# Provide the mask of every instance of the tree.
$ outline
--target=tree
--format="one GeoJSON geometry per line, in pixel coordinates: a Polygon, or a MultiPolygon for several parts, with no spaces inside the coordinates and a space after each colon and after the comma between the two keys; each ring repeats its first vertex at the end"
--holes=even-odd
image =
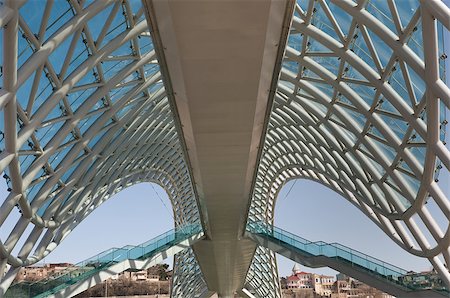
{"type": "Polygon", "coordinates": [[[160,280],[167,280],[168,274],[167,275],[169,266],[168,264],[157,264],[157,265],[150,267],[147,271],[148,274],[151,275],[158,275],[160,280]]]}

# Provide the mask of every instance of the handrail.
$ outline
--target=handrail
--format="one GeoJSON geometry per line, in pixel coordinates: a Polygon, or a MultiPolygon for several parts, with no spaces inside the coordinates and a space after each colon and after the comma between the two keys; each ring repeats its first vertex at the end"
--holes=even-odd
{"type": "Polygon", "coordinates": [[[173,229],[139,245],[128,245],[121,248],[111,248],[100,253],[63,270],[52,276],[33,282],[20,282],[12,285],[6,293],[5,297],[45,297],[50,294],[58,291],[76,282],[84,279],[114,264],[127,260],[132,260],[145,259],[159,252],[168,246],[172,246],[197,234],[203,231],[200,223],[196,223],[173,229]]]}
{"type": "MultiPolygon", "coordinates": [[[[412,272],[388,263],[338,243],[328,243],[321,241],[313,242],[281,229],[265,222],[248,222],[246,229],[248,232],[262,236],[285,247],[294,248],[301,251],[301,253],[309,257],[323,256],[334,259],[346,262],[357,268],[377,277],[407,288],[410,290],[421,290],[425,289],[415,285],[412,281],[412,272]]],[[[433,290],[449,292],[443,285],[438,288],[433,288],[433,290]]]]}

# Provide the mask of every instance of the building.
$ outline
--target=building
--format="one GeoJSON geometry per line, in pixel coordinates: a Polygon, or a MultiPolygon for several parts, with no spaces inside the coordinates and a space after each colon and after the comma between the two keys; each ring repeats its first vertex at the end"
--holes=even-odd
{"type": "Polygon", "coordinates": [[[292,270],[292,274],[286,278],[286,295],[294,295],[306,296],[317,295],[321,297],[342,298],[394,298],[392,296],[352,278],[340,273],[336,274],[336,280],[333,276],[329,276],[318,274],[305,272],[301,270],[300,265],[296,263],[292,270]]]}
{"type": "Polygon", "coordinates": [[[47,263],[49,264],[44,264],[40,266],[29,266],[21,268],[20,272],[16,275],[16,281],[23,281],[21,280],[30,281],[36,281],[44,279],[50,276],[55,277],[68,272],[69,269],[73,274],[81,268],[76,267],[72,264],[68,263],[47,263]]]}
{"type": "Polygon", "coordinates": [[[314,278],[314,274],[305,272],[300,269],[300,265],[296,263],[295,264],[292,270],[292,275],[288,277],[287,278],[287,288],[290,289],[311,289],[313,288],[314,278]]]}
{"type": "Polygon", "coordinates": [[[114,277],[114,279],[125,280],[139,281],[154,282],[160,281],[160,276],[156,274],[150,272],[150,269],[146,270],[132,271],[125,271],[121,273],[114,277]]]}
{"type": "MultiPolygon", "coordinates": [[[[318,182],[343,196],[374,222],[407,253],[413,252],[429,260],[446,285],[450,285],[449,243],[445,230],[450,224],[449,199],[442,176],[450,172],[450,152],[446,130],[450,105],[450,88],[448,84],[448,48],[444,44],[450,29],[450,9],[440,0],[403,1],[317,0],[180,1],[164,0],[32,1],[2,0],[0,4],[0,168],[4,181],[4,195],[0,203],[0,224],[6,235],[0,244],[0,272],[11,266],[0,282],[0,296],[4,296],[21,268],[40,262],[59,245],[73,229],[103,203],[125,188],[144,182],[158,183],[171,197],[174,221],[176,228],[198,227],[182,246],[168,244],[164,252],[176,247],[173,296],[186,298],[214,294],[227,298],[253,289],[259,297],[280,298],[276,256],[269,242],[259,242],[252,238],[257,233],[249,230],[254,222],[273,223],[278,192],[290,179],[308,179],[318,182]],[[10,219],[14,228],[5,227],[10,219]]],[[[91,283],[80,281],[59,290],[72,295],[98,282],[101,274],[113,275],[119,273],[104,270],[95,273],[91,283]]],[[[146,266],[128,263],[123,269],[142,270],[146,266]]],[[[300,280],[303,287],[314,286],[300,280]]]]}
{"type": "Polygon", "coordinates": [[[357,280],[347,276],[339,272],[336,277],[336,281],[331,288],[331,292],[329,296],[332,298],[395,298],[390,295],[379,290],[369,286],[357,280]]]}
{"type": "Polygon", "coordinates": [[[123,279],[135,281],[148,281],[148,277],[147,270],[141,270],[139,271],[125,271],[119,274],[118,279],[123,279]]]}
{"type": "Polygon", "coordinates": [[[23,267],[17,275],[16,277],[16,281],[37,281],[46,278],[48,275],[48,269],[45,267],[29,266],[31,267],[23,267]]]}
{"type": "Polygon", "coordinates": [[[298,289],[312,289],[314,293],[316,293],[322,296],[331,296],[333,286],[335,281],[333,276],[329,276],[310,273],[302,271],[299,264],[296,262],[292,270],[292,275],[286,278],[287,283],[286,284],[287,288],[295,290],[298,289]]]}
{"type": "MultiPolygon", "coordinates": [[[[92,270],[92,267],[81,267],[68,263],[49,263],[41,266],[33,266],[23,267],[16,277],[16,282],[25,281],[33,282],[47,279],[48,278],[56,278],[61,275],[68,274],[74,277],[78,276],[88,271],[92,270]]],[[[153,273],[153,266],[147,270],[131,271],[125,271],[111,277],[114,280],[128,280],[135,281],[156,282],[160,280],[160,276],[153,273]]],[[[170,280],[171,275],[170,271],[166,273],[170,280]]]]}
{"type": "Polygon", "coordinates": [[[48,263],[43,266],[47,271],[47,275],[56,276],[66,273],[69,269],[73,275],[76,271],[81,270],[81,269],[70,263],[48,263]]]}
{"type": "Polygon", "coordinates": [[[333,286],[335,282],[335,278],[332,276],[328,276],[324,275],[314,274],[312,282],[312,286],[314,290],[314,292],[322,296],[330,296],[332,292],[333,286]]]}

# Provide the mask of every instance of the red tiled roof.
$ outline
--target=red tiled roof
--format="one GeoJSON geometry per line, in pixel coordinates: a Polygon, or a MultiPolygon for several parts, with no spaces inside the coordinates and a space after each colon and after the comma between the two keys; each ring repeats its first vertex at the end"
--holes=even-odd
{"type": "Polygon", "coordinates": [[[296,281],[300,279],[295,275],[292,275],[288,277],[287,280],[290,281],[296,281]]]}

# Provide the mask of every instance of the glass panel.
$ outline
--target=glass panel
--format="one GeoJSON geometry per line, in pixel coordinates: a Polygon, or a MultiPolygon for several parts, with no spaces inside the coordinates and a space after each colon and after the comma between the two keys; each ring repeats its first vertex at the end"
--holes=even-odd
{"type": "MultiPolygon", "coordinates": [[[[408,282],[408,278],[412,273],[408,271],[382,261],[338,243],[312,242],[264,222],[249,221],[246,230],[251,233],[268,241],[281,246],[291,252],[297,253],[301,256],[325,256],[333,259],[345,264],[349,263],[353,266],[358,267],[358,270],[375,277],[379,279],[383,279],[387,282],[392,283],[414,290],[420,290],[420,286],[408,282]]],[[[438,286],[435,290],[444,291],[449,291],[438,286]]]]}
{"type": "Polygon", "coordinates": [[[121,248],[113,248],[100,253],[75,265],[46,278],[32,283],[18,283],[11,286],[6,294],[6,297],[13,297],[17,293],[28,293],[32,296],[37,297],[46,297],[80,281],[87,279],[100,271],[105,270],[110,266],[126,260],[145,260],[197,234],[202,235],[202,229],[201,224],[197,223],[189,225],[178,227],[137,246],[125,246],[121,248]]]}

